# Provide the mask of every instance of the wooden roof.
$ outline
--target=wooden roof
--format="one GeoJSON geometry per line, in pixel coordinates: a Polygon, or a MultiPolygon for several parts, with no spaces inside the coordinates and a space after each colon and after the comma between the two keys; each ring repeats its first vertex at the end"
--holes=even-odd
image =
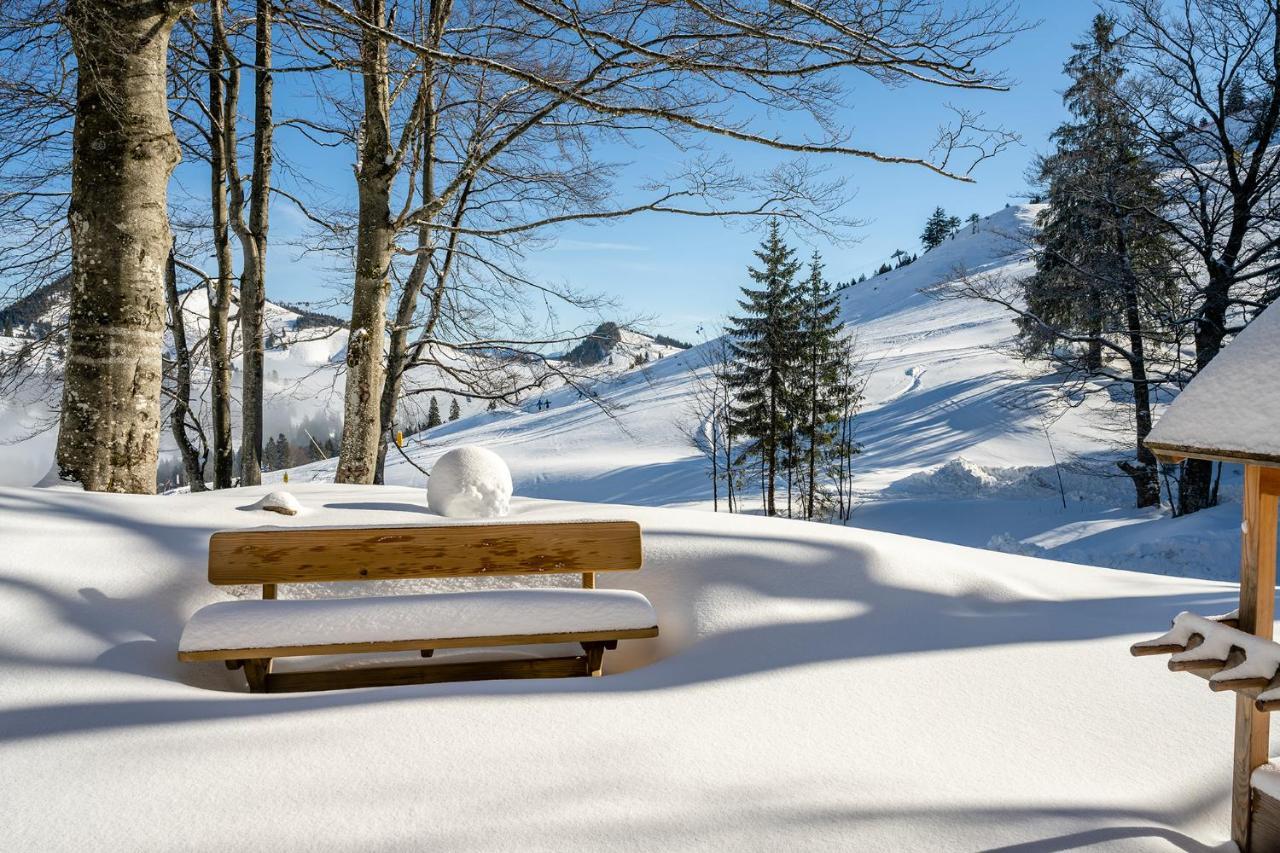
{"type": "Polygon", "coordinates": [[[1280,467],[1280,304],[1272,304],[1244,329],[1200,374],[1193,379],[1161,417],[1144,443],[1158,455],[1165,458],[1200,458],[1280,467]]]}

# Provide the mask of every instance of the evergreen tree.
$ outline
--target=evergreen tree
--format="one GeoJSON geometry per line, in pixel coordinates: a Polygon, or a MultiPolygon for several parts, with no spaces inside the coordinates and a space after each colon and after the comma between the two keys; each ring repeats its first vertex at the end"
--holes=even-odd
{"type": "Polygon", "coordinates": [[[1156,460],[1142,442],[1151,427],[1151,387],[1147,367],[1147,350],[1158,332],[1159,315],[1172,299],[1170,257],[1162,224],[1150,213],[1163,207],[1158,168],[1143,148],[1140,134],[1119,93],[1124,67],[1113,18],[1099,13],[1085,42],[1077,43],[1065,69],[1072,82],[1063,96],[1072,118],[1053,133],[1055,150],[1038,162],[1038,178],[1047,188],[1048,207],[1040,214],[1036,273],[1025,281],[1026,314],[1020,321],[1020,340],[1028,353],[1049,353],[1077,373],[1118,378],[1132,387],[1137,463],[1123,462],[1119,465],[1134,481],[1139,506],[1159,505],[1160,490],[1156,460]],[[1118,357],[1127,366],[1127,374],[1106,365],[1106,356],[1118,357]],[[1060,345],[1068,340],[1084,348],[1075,356],[1060,345]]]}
{"type": "Polygon", "coordinates": [[[332,437],[328,437],[325,442],[324,447],[325,458],[332,458],[338,454],[334,445],[332,437]]]}
{"type": "Polygon", "coordinates": [[[1243,112],[1248,105],[1242,78],[1236,75],[1232,80],[1227,92],[1224,105],[1224,114],[1228,116],[1236,115],[1243,112]]]}
{"type": "Polygon", "coordinates": [[[276,457],[273,470],[282,470],[291,466],[292,450],[290,443],[283,433],[279,433],[276,439],[275,446],[276,457]]]}
{"type": "Polygon", "coordinates": [[[823,267],[820,256],[815,250],[811,260],[809,277],[800,285],[799,301],[800,307],[799,356],[795,379],[795,408],[800,415],[797,421],[798,449],[805,467],[802,488],[803,511],[806,518],[814,518],[818,491],[818,475],[820,466],[835,437],[833,430],[838,414],[838,403],[834,388],[838,382],[842,351],[840,344],[839,298],[822,275],[823,267]]]}
{"type": "Polygon", "coordinates": [[[892,271],[892,267],[888,263],[884,263],[876,271],[875,275],[882,275],[891,271],[892,271]]]}
{"type": "Polygon", "coordinates": [[[448,420],[452,422],[458,420],[460,417],[460,408],[456,398],[452,398],[449,411],[448,420]]]}
{"type": "Polygon", "coordinates": [[[938,206],[928,219],[920,238],[925,250],[929,251],[944,242],[959,225],[958,219],[948,216],[943,208],[938,206]]]}
{"type": "Polygon", "coordinates": [[[426,424],[426,429],[430,429],[441,425],[442,421],[437,398],[433,395],[430,400],[426,424]]]}
{"type": "Polygon", "coordinates": [[[491,399],[488,404],[487,411],[494,411],[498,408],[496,399],[491,399]]]}
{"type": "Polygon", "coordinates": [[[264,449],[262,461],[264,470],[275,470],[276,466],[275,462],[277,457],[276,444],[274,438],[269,438],[266,446],[264,449]]]}
{"type": "Polygon", "coordinates": [[[730,412],[735,432],[744,439],[742,454],[756,457],[760,464],[762,493],[766,514],[777,515],[775,492],[785,437],[789,431],[787,420],[787,383],[795,364],[795,343],[800,325],[800,314],[794,280],[799,267],[792,250],[782,240],[779,223],[775,220],[770,223],[768,236],[755,253],[761,268],[748,267],[748,275],[757,287],[744,286],[739,304],[744,316],[729,318],[729,331],[734,362],[727,379],[736,399],[730,412]]]}

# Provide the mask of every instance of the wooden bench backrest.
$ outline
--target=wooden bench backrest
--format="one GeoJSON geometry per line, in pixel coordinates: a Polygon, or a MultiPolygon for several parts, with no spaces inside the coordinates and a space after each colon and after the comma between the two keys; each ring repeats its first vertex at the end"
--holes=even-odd
{"type": "Polygon", "coordinates": [[[215,585],[262,584],[266,587],[284,583],[349,581],[480,575],[507,575],[635,570],[642,566],[640,525],[631,521],[586,521],[543,523],[509,523],[370,528],[285,528],[217,532],[210,538],[208,580],[215,585]]]}

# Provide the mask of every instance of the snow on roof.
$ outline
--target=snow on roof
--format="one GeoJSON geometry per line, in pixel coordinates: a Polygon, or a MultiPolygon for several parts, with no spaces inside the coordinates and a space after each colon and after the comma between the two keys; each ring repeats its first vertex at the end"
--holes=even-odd
{"type": "Polygon", "coordinates": [[[1146,440],[1147,447],[1162,455],[1246,461],[1280,467],[1280,308],[1273,305],[1264,311],[1190,383],[1163,415],[1146,440]]]}

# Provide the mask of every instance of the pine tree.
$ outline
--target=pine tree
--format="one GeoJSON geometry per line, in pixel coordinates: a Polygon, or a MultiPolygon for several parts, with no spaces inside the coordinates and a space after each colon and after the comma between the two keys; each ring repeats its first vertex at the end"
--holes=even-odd
{"type": "Polygon", "coordinates": [[[1172,298],[1169,252],[1160,221],[1146,212],[1163,208],[1158,168],[1142,148],[1141,135],[1118,90],[1125,70],[1113,18],[1099,13],[1085,42],[1077,43],[1065,69],[1072,82],[1063,97],[1072,118],[1053,133],[1055,150],[1038,162],[1038,178],[1046,185],[1048,206],[1040,215],[1036,272],[1025,281],[1026,316],[1020,322],[1020,340],[1028,353],[1050,353],[1080,374],[1116,377],[1132,387],[1137,463],[1118,463],[1134,482],[1139,507],[1159,505],[1160,490],[1156,460],[1142,442],[1151,427],[1151,387],[1147,367],[1147,351],[1159,324],[1157,316],[1172,298]],[[1078,356],[1062,355],[1065,338],[1084,345],[1078,356]],[[1120,358],[1129,374],[1105,364],[1108,355],[1120,358]]]}
{"type": "Polygon", "coordinates": [[[276,455],[274,467],[274,470],[282,470],[291,466],[292,448],[287,438],[283,433],[279,433],[276,439],[275,446],[276,455]]]}
{"type": "Polygon", "coordinates": [[[892,267],[888,263],[884,263],[876,271],[875,275],[882,275],[891,271],[892,271],[892,267]]]}
{"type": "Polygon", "coordinates": [[[948,216],[943,208],[938,206],[928,219],[920,238],[925,250],[929,251],[945,241],[959,224],[957,219],[948,216]]]}
{"type": "Polygon", "coordinates": [[[775,220],[770,223],[768,235],[755,254],[762,268],[748,267],[748,275],[758,287],[743,286],[740,304],[744,316],[730,318],[729,331],[734,361],[728,380],[736,398],[730,414],[736,433],[744,439],[743,454],[757,457],[760,463],[762,492],[766,514],[777,515],[775,492],[785,437],[789,430],[787,419],[787,382],[795,363],[795,342],[801,321],[794,279],[799,267],[792,250],[782,240],[779,223],[775,220]]]}
{"type": "Polygon", "coordinates": [[[488,404],[487,411],[495,411],[498,407],[497,400],[495,399],[491,399],[488,404]]]}
{"type": "Polygon", "coordinates": [[[426,429],[430,429],[441,425],[442,421],[440,414],[438,402],[437,398],[433,395],[430,400],[428,415],[427,416],[426,429]]]}
{"type": "Polygon", "coordinates": [[[1234,76],[1227,92],[1224,105],[1224,115],[1233,116],[1243,112],[1248,106],[1243,80],[1238,76],[1234,76]]]}
{"type": "Polygon", "coordinates": [[[274,438],[269,438],[266,446],[264,449],[262,461],[263,467],[267,470],[275,470],[276,466],[275,461],[277,457],[276,444],[274,438]]]}
{"type": "Polygon", "coordinates": [[[839,309],[839,298],[823,276],[821,256],[815,251],[811,259],[809,276],[799,288],[800,317],[799,344],[800,355],[795,380],[796,409],[802,417],[797,419],[798,447],[805,468],[801,491],[805,517],[813,519],[816,506],[819,468],[835,437],[833,430],[838,411],[838,402],[835,392],[841,360],[839,309]]]}
{"type": "Polygon", "coordinates": [[[452,422],[458,420],[460,417],[460,408],[456,398],[452,398],[449,411],[448,420],[452,422]]]}

